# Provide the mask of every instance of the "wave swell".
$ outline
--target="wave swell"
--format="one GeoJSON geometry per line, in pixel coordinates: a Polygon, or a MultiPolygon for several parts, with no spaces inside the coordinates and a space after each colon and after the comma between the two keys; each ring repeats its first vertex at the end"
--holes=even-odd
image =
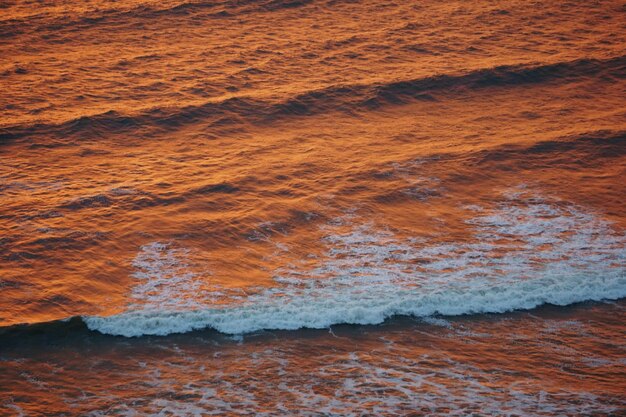
{"type": "Polygon", "coordinates": [[[605,79],[626,78],[626,55],[605,60],[587,59],[536,66],[521,65],[505,66],[479,70],[460,75],[441,75],[385,84],[336,86],[300,94],[282,101],[269,101],[246,97],[234,97],[197,106],[188,106],[180,108],[156,108],[137,115],[125,115],[112,110],[98,115],[86,116],[59,124],[42,124],[11,126],[0,129],[0,141],[4,141],[41,134],[65,137],[79,134],[83,137],[95,137],[141,129],[149,129],[145,133],[166,131],[202,121],[209,122],[217,126],[245,121],[258,124],[269,123],[286,117],[305,116],[334,111],[356,114],[388,105],[404,104],[412,100],[437,100],[436,94],[488,88],[516,87],[531,84],[573,80],[585,77],[601,77],[605,79]]]}
{"type": "Polygon", "coordinates": [[[199,1],[201,2],[185,1],[164,7],[160,6],[141,5],[124,8],[116,7],[104,8],[100,7],[77,14],[75,10],[60,11],[56,9],[53,13],[34,13],[23,17],[4,19],[0,18],[0,38],[11,38],[24,33],[51,32],[62,30],[79,31],[94,25],[105,23],[110,26],[128,24],[129,20],[142,19],[153,19],[178,18],[182,16],[204,12],[201,17],[217,19],[262,11],[269,12],[300,7],[309,4],[311,0],[229,0],[214,2],[199,1]]]}

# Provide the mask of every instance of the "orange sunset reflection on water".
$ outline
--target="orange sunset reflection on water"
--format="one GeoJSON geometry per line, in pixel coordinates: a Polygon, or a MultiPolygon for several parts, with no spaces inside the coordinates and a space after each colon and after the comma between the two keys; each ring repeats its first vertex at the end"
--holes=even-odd
{"type": "Polygon", "coordinates": [[[626,71],[625,8],[620,2],[428,1],[424,2],[255,0],[210,1],[148,0],[38,2],[13,0],[0,4],[0,374],[0,415],[356,415],[620,415],[625,409],[624,297],[626,293],[626,175],[626,71]]]}

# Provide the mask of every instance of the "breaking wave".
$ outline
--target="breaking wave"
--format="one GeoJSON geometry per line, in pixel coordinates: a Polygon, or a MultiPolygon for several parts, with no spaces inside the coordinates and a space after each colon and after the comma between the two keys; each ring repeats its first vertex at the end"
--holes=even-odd
{"type": "Polygon", "coordinates": [[[325,226],[327,251],[313,270],[283,269],[276,272],[276,287],[261,289],[245,297],[239,295],[224,303],[217,304],[215,299],[203,298],[194,274],[185,271],[184,251],[161,243],[154,243],[143,247],[135,262],[139,282],[132,294],[134,302],[126,312],[108,317],[83,317],[88,328],[106,334],[126,336],[161,335],[211,328],[223,333],[236,334],[272,329],[324,328],[337,324],[378,324],[395,315],[427,316],[496,313],[535,308],[544,304],[565,305],[580,302],[618,299],[626,296],[626,237],[613,231],[609,223],[580,208],[534,195],[523,187],[511,191],[496,208],[466,207],[473,215],[467,222],[475,231],[474,239],[466,242],[431,241],[420,239],[400,239],[391,232],[352,218],[342,219],[342,228],[349,224],[349,230],[331,225],[325,226]]]}

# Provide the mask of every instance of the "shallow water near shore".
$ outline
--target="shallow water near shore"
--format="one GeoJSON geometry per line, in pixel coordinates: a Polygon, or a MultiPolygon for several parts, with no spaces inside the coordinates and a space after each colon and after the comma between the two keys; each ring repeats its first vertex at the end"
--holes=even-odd
{"type": "Polygon", "coordinates": [[[263,415],[352,415],[375,414],[449,415],[485,414],[530,415],[579,414],[618,415],[626,405],[621,387],[615,383],[625,372],[624,345],[619,341],[623,326],[624,302],[611,304],[583,303],[566,308],[546,307],[512,314],[416,319],[400,316],[377,326],[338,325],[325,330],[265,331],[243,336],[227,336],[211,330],[164,337],[125,338],[99,335],[77,325],[62,336],[57,330],[22,333],[19,342],[14,333],[0,354],[3,368],[12,383],[1,383],[10,400],[8,409],[52,414],[103,415],[222,415],[231,413],[263,415]]]}

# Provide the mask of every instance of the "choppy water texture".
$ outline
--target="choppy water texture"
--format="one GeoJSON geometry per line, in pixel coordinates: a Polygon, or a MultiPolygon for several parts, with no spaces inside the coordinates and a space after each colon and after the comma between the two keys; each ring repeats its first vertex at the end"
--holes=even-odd
{"type": "Polygon", "coordinates": [[[0,415],[166,416],[238,415],[626,415],[626,231],[626,9],[621,2],[426,1],[422,2],[259,0],[255,1],[91,0],[50,2],[7,1],[0,8],[0,415]]]}

